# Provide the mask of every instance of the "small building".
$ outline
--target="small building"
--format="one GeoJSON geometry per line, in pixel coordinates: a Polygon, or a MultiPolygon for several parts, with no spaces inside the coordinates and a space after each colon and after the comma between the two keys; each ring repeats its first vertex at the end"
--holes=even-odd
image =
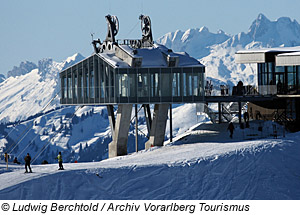
{"type": "Polygon", "coordinates": [[[149,17],[142,15],[140,16],[142,32],[142,39],[129,40],[131,39],[118,40],[115,38],[119,29],[119,23],[117,17],[108,15],[106,17],[108,28],[106,39],[102,42],[98,39],[93,41],[94,53],[89,57],[64,70],[60,73],[61,87],[61,105],[106,105],[110,119],[110,123],[112,131],[113,141],[109,146],[109,157],[127,154],[127,141],[132,109],[133,104],[139,104],[144,106],[145,114],[147,122],[149,135],[149,140],[146,144],[146,148],[153,146],[159,146],[163,144],[168,111],[171,103],[187,103],[204,102],[204,79],[205,67],[197,60],[191,57],[186,53],[181,53],[175,52],[162,45],[154,43],[152,38],[151,21],[149,17]],[[155,104],[152,120],[149,104],[155,104]],[[114,115],[114,106],[118,106],[117,116],[114,115]]]}
{"type": "Polygon", "coordinates": [[[258,115],[263,116],[267,119],[272,119],[292,125],[289,127],[300,130],[300,47],[281,47],[275,48],[253,50],[244,50],[236,52],[236,63],[257,63],[257,74],[258,86],[257,90],[260,95],[273,95],[275,96],[273,101],[264,101],[254,102],[248,106],[251,112],[252,109],[254,117],[258,115]]]}

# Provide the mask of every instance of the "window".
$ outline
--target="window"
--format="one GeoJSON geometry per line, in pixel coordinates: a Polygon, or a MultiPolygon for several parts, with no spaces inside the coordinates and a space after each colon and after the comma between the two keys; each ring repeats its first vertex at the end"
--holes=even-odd
{"type": "Polygon", "coordinates": [[[160,73],[160,69],[156,68],[151,68],[150,70],[149,68],[150,80],[150,96],[153,97],[159,97],[160,95],[160,82],[159,77],[160,73]]]}
{"type": "Polygon", "coordinates": [[[149,80],[148,69],[139,69],[138,78],[138,97],[149,97],[149,80]]]}
{"type": "Polygon", "coordinates": [[[180,82],[181,84],[180,79],[181,69],[179,68],[173,68],[172,71],[172,95],[173,97],[180,96],[181,96],[180,89],[180,82]]]}
{"type": "Polygon", "coordinates": [[[72,81],[71,76],[71,72],[70,68],[67,72],[67,86],[68,90],[67,97],[68,99],[72,99],[72,81]]]}
{"type": "Polygon", "coordinates": [[[95,74],[94,72],[95,76],[94,78],[95,82],[95,97],[98,98],[99,98],[99,71],[98,66],[99,68],[98,63],[98,57],[94,56],[94,68],[95,74]]]}
{"type": "Polygon", "coordinates": [[[82,68],[82,64],[81,62],[78,66],[78,89],[79,87],[78,92],[78,98],[81,99],[83,98],[84,92],[83,83],[84,83],[83,79],[82,68]]]}
{"type": "Polygon", "coordinates": [[[129,69],[128,72],[128,79],[129,77],[128,81],[129,79],[128,85],[129,83],[128,91],[129,97],[136,97],[136,74],[135,69],[129,69]]]}
{"type": "Polygon", "coordinates": [[[192,96],[193,90],[193,81],[192,76],[193,76],[192,72],[192,68],[183,68],[183,81],[182,85],[183,89],[183,95],[186,96],[192,96]]]}
{"type": "Polygon", "coordinates": [[[128,97],[128,78],[127,69],[125,70],[119,70],[118,79],[117,77],[118,81],[118,95],[121,97],[128,97]]]}
{"type": "Polygon", "coordinates": [[[289,92],[295,91],[296,87],[296,66],[287,66],[287,87],[289,92]]]}
{"type": "Polygon", "coordinates": [[[89,77],[88,68],[87,61],[85,61],[83,65],[84,82],[84,97],[86,100],[86,102],[89,97],[89,77]]]}
{"type": "Polygon", "coordinates": [[[78,66],[74,66],[73,71],[73,82],[74,80],[73,85],[73,94],[74,92],[73,98],[76,99],[77,99],[78,82],[77,72],[76,67],[78,66]]]}
{"type": "Polygon", "coordinates": [[[171,68],[162,68],[161,71],[161,96],[166,97],[171,97],[172,95],[172,79],[171,68]]]}
{"type": "Polygon", "coordinates": [[[203,68],[198,67],[194,67],[196,68],[193,68],[193,95],[196,96],[203,96],[203,78],[204,74],[203,72],[203,68]]]}
{"type": "Polygon", "coordinates": [[[104,73],[105,75],[104,65],[102,60],[100,60],[99,64],[100,70],[99,68],[100,83],[100,96],[103,100],[104,97],[105,87],[105,81],[104,76],[105,78],[104,73]]]}
{"type": "Polygon", "coordinates": [[[62,97],[63,99],[67,98],[67,80],[66,76],[63,76],[62,79],[63,79],[62,82],[62,97]]]}
{"type": "Polygon", "coordinates": [[[297,83],[298,95],[300,92],[300,66],[297,66],[297,83]]]}
{"type": "Polygon", "coordinates": [[[275,85],[275,76],[274,78],[275,70],[275,64],[272,62],[270,62],[266,65],[268,65],[268,85],[275,85]]]}

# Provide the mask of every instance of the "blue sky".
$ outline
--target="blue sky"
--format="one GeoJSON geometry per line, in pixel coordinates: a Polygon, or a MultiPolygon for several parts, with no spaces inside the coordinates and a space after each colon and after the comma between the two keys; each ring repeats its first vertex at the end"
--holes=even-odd
{"type": "Polygon", "coordinates": [[[117,15],[120,24],[120,28],[117,38],[141,38],[139,15],[142,13],[151,17],[154,40],[167,33],[178,29],[183,30],[205,26],[213,33],[220,29],[232,35],[242,32],[247,32],[249,27],[258,14],[263,12],[271,21],[283,16],[287,16],[300,22],[300,1],[296,0],[226,0],[209,0],[204,1],[200,0],[130,0],[55,0],[48,1],[40,0],[1,0],[0,5],[0,73],[5,74],[15,66],[19,65],[21,61],[31,61],[35,63],[42,58],[52,58],[56,61],[60,61],[78,52],[86,56],[90,55],[93,51],[90,33],[95,33],[95,38],[100,38],[102,42],[106,35],[107,28],[104,16],[108,14],[117,15]]]}

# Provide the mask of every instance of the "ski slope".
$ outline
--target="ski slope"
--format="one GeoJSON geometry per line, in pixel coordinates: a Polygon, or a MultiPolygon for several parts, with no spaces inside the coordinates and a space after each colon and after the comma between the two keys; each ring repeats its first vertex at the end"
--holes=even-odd
{"type": "MultiPolygon", "coordinates": [[[[9,172],[5,168],[5,164],[0,164],[0,199],[127,199],[254,199],[300,199],[300,146],[299,141],[300,133],[289,134],[284,138],[273,139],[269,138],[257,140],[243,141],[230,140],[225,133],[220,132],[218,141],[204,142],[189,144],[181,144],[179,140],[173,144],[167,144],[162,147],[158,147],[125,156],[104,160],[100,162],[82,163],[64,163],[65,171],[58,171],[58,164],[40,165],[32,165],[33,174],[24,174],[24,166],[14,165],[9,167],[9,172]]],[[[189,143],[189,135],[184,138],[189,143]]]]}

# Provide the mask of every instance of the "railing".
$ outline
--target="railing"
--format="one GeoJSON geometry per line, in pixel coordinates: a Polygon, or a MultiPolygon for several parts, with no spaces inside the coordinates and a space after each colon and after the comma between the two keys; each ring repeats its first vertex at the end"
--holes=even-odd
{"type": "Polygon", "coordinates": [[[154,45],[150,43],[146,43],[144,42],[140,39],[117,39],[116,41],[118,45],[127,45],[132,47],[133,48],[148,48],[153,46],[154,45]]]}
{"type": "Polygon", "coordinates": [[[220,85],[218,86],[205,86],[205,96],[243,96],[272,95],[276,95],[277,93],[277,86],[275,85],[269,85],[257,86],[247,85],[240,88],[236,87],[238,86],[220,85]]]}
{"type": "Polygon", "coordinates": [[[258,93],[261,95],[273,95],[277,94],[277,86],[275,85],[260,85],[262,86],[258,86],[258,93]]]}

